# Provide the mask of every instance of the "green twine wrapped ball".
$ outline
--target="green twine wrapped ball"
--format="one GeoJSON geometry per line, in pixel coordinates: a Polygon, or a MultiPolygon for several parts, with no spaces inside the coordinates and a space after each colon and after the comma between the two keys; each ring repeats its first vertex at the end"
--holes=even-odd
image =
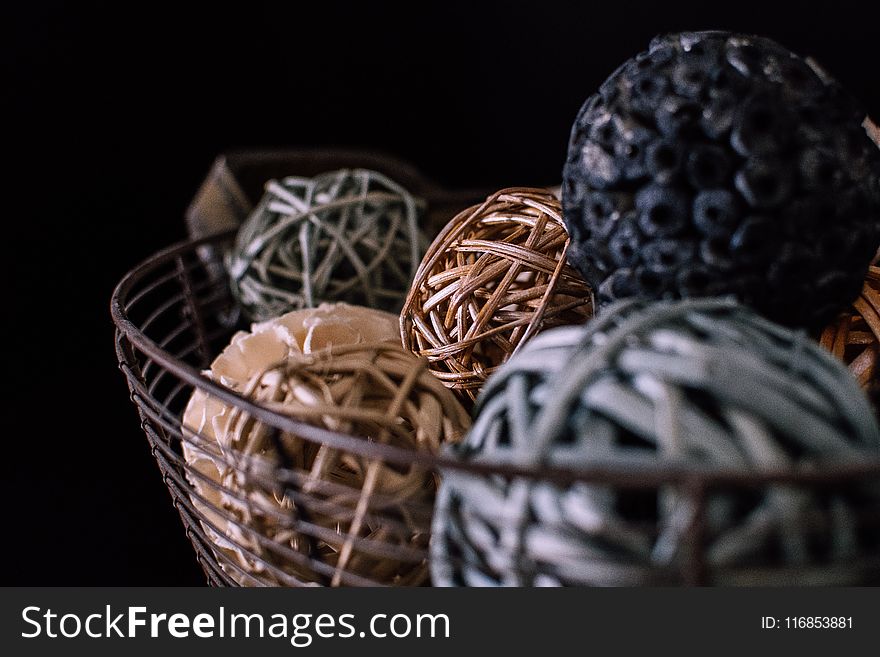
{"type": "Polygon", "coordinates": [[[267,182],[265,196],[241,227],[227,261],[232,292],[249,320],[262,321],[293,310],[317,306],[324,302],[344,302],[392,312],[400,310],[420,260],[425,240],[418,229],[419,203],[410,193],[386,176],[371,170],[355,169],[330,172],[311,178],[293,177],[267,182]]]}

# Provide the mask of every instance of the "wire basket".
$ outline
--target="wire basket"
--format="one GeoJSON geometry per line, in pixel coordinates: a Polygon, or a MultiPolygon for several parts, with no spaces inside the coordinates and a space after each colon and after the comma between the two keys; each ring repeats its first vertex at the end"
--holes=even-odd
{"type": "MultiPolygon", "coordinates": [[[[181,430],[181,416],[191,394],[196,387],[263,423],[356,457],[439,472],[448,469],[567,485],[577,481],[623,489],[654,491],[671,485],[687,493],[701,510],[715,490],[758,489],[771,485],[798,487],[826,487],[880,478],[880,462],[872,461],[819,471],[790,471],[752,473],[702,469],[615,468],[609,465],[578,469],[504,466],[460,462],[370,442],[303,423],[252,402],[199,374],[226,344],[238,324],[237,312],[226,281],[215,275],[217,263],[203,257],[203,246],[213,247],[209,252],[220,253],[231,243],[233,232],[217,236],[180,244],[159,253],[131,271],[118,285],[112,300],[117,355],[155,459],[209,582],[214,585],[331,584],[335,569],[315,553],[291,553],[289,548],[262,537],[259,553],[248,547],[252,541],[234,546],[261,567],[262,576],[243,566],[228,550],[217,549],[217,517],[233,523],[240,522],[202,496],[191,481],[201,476],[183,457],[183,442],[198,446],[198,436],[181,430]],[[310,577],[295,577],[278,564],[293,558],[310,577]]],[[[796,568],[765,573],[746,570],[740,574],[740,581],[800,582],[823,581],[821,575],[839,574],[833,580],[864,584],[880,581],[880,554],[854,561],[796,568]]],[[[701,548],[706,525],[704,512],[688,527],[690,555],[675,571],[660,573],[659,581],[697,585],[715,581],[701,548]]],[[[387,559],[418,563],[427,561],[432,508],[422,503],[409,508],[410,519],[425,536],[418,547],[362,540],[361,548],[387,559]]],[[[310,493],[302,486],[304,472],[294,467],[279,469],[273,474],[302,509],[319,508],[327,499],[310,493]]],[[[290,514],[290,526],[305,536],[319,541],[323,529],[310,523],[306,514],[290,514]]],[[[335,583],[344,585],[379,585],[385,582],[344,571],[335,583]]],[[[880,510],[874,508],[863,522],[880,524],[880,510]]],[[[387,517],[387,522],[399,522],[399,517],[387,517]]]]}
{"type": "MultiPolygon", "coordinates": [[[[389,584],[388,578],[350,568],[339,568],[318,545],[329,541],[328,528],[313,520],[330,505],[345,506],[340,500],[358,499],[355,490],[346,491],[341,484],[331,497],[306,485],[306,470],[284,462],[268,474],[243,467],[235,474],[263,491],[296,501],[287,511],[277,511],[275,520],[303,538],[298,549],[242,519],[203,495],[222,486],[190,465],[184,454],[184,444],[195,450],[203,447],[203,437],[181,427],[185,405],[197,389],[276,431],[291,433],[316,446],[327,446],[350,458],[399,467],[420,469],[437,477],[452,471],[509,480],[519,477],[537,485],[569,486],[580,483],[651,496],[676,492],[687,497],[696,511],[686,528],[687,555],[673,566],[657,566],[652,583],[698,585],[725,583],[832,583],[863,584],[880,583],[880,553],[829,562],[729,569],[720,574],[709,561],[705,548],[713,496],[734,491],[748,495],[781,485],[793,490],[827,489],[880,482],[880,459],[818,470],[792,469],[749,473],[700,467],[623,467],[609,463],[562,467],[462,461],[367,440],[303,423],[240,395],[200,374],[243,326],[221,263],[236,234],[234,229],[167,248],[130,271],[117,286],[111,301],[118,360],[158,467],[209,583],[216,586],[311,585],[375,586],[389,584]],[[224,532],[218,523],[237,528],[238,532],[224,532]]],[[[383,561],[414,564],[427,573],[433,504],[424,498],[374,511],[376,521],[400,527],[419,539],[404,543],[395,535],[344,537],[360,551],[383,561]]],[[[860,527],[880,532],[880,508],[867,508],[859,517],[860,527]]],[[[426,577],[401,578],[398,584],[426,584],[426,577]]],[[[229,213],[231,227],[243,216],[243,210],[229,213]]],[[[275,175],[275,171],[261,171],[254,179],[275,175]]],[[[336,161],[320,162],[318,168],[332,168],[336,161]]],[[[447,197],[451,206],[463,199],[447,197]]],[[[235,490],[223,489],[224,495],[237,495],[235,490]]],[[[818,524],[814,530],[820,534],[827,529],[818,524]]],[[[263,166],[266,157],[253,160],[263,166]]],[[[216,201],[201,203],[214,208],[216,201]]]]}

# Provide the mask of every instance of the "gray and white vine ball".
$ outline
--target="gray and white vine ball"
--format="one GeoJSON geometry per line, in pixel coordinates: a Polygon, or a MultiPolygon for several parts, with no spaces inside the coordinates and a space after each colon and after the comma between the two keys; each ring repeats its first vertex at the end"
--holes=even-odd
{"type": "Polygon", "coordinates": [[[248,318],[257,321],[269,319],[290,311],[317,306],[324,302],[342,302],[399,313],[421,258],[425,241],[419,230],[419,203],[409,192],[383,174],[365,169],[331,171],[313,178],[291,177],[267,183],[265,195],[240,229],[226,262],[232,291],[248,318]]]}
{"type": "Polygon", "coordinates": [[[862,570],[860,559],[880,550],[880,488],[875,478],[825,487],[728,487],[709,491],[703,506],[691,490],[664,483],[640,489],[584,481],[557,485],[545,476],[549,468],[579,472],[599,465],[629,474],[630,484],[649,470],[697,472],[709,468],[747,475],[765,470],[832,468],[880,456],[880,431],[869,404],[846,369],[804,335],[773,324],[732,301],[708,299],[653,303],[619,301],[585,327],[558,328],[539,334],[489,380],[479,399],[472,431],[448,453],[464,462],[500,467],[515,465],[540,473],[536,478],[482,476],[450,468],[445,471],[434,520],[431,561],[433,583],[445,586],[644,585],[685,583],[693,549],[701,549],[705,583],[726,585],[862,583],[879,573],[862,570]],[[702,541],[696,545],[688,531],[701,512],[705,521],[702,541]]]}

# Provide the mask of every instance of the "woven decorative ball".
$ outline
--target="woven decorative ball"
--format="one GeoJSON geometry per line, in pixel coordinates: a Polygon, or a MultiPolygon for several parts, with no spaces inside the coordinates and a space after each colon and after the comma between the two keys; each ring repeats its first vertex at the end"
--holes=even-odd
{"type": "Polygon", "coordinates": [[[418,228],[418,203],[406,190],[382,174],[369,170],[358,169],[337,171],[310,178],[291,177],[267,183],[264,197],[240,229],[227,263],[233,293],[248,317],[255,320],[269,319],[291,310],[317,306],[323,302],[344,302],[395,312],[400,309],[418,265],[424,242],[418,228]]]}
{"type": "Polygon", "coordinates": [[[819,487],[766,485],[720,488],[700,497],[685,485],[632,486],[647,468],[698,473],[709,468],[746,475],[768,470],[809,471],[880,456],[880,431],[865,397],[845,367],[807,337],[771,323],[729,300],[697,300],[653,303],[626,301],[613,305],[586,326],[554,329],[535,338],[488,382],[477,406],[475,424],[464,442],[449,451],[463,461],[485,465],[576,472],[591,467],[630,474],[610,483],[553,483],[553,479],[477,475],[453,469],[445,474],[435,515],[432,544],[432,577],[437,585],[643,585],[684,583],[696,549],[708,584],[854,583],[863,578],[857,559],[880,549],[878,482],[819,487]],[[702,522],[699,543],[690,540],[696,522],[702,522]]]}
{"type": "MultiPolygon", "coordinates": [[[[370,581],[393,585],[419,585],[427,579],[427,563],[410,555],[426,549],[436,484],[435,474],[413,467],[400,467],[331,448],[270,427],[197,389],[184,414],[184,451],[196,507],[203,515],[206,534],[235,566],[218,559],[226,571],[241,584],[281,585],[311,582],[332,585],[370,581]]],[[[396,317],[380,311],[338,304],[294,312],[256,326],[251,333],[239,333],[205,374],[269,408],[314,425],[411,450],[435,453],[442,443],[460,440],[470,420],[452,394],[425,369],[425,362],[412,356],[397,343],[396,317]]]]}
{"type": "Polygon", "coordinates": [[[569,259],[595,288],[600,305],[622,298],[664,299],[732,295],[777,322],[796,327],[820,328],[858,296],[864,274],[880,243],[880,154],[862,126],[865,114],[845,91],[817,67],[768,39],[718,32],[696,32],[656,38],[648,50],[622,65],[582,107],[572,128],[562,192],[565,222],[573,239],[569,259]]]}
{"type": "Polygon", "coordinates": [[[875,402],[880,401],[880,388],[877,365],[880,354],[880,267],[870,266],[860,296],[854,301],[849,312],[843,313],[823,330],[819,343],[848,365],[850,370],[861,386],[875,402]]]}
{"type": "Polygon", "coordinates": [[[511,188],[496,192],[481,203],[456,215],[428,248],[400,316],[401,337],[405,348],[428,359],[431,371],[466,402],[473,400],[488,377],[536,333],[550,327],[584,323],[592,314],[592,293],[578,273],[565,263],[569,239],[562,222],[559,202],[547,189],[511,188]]]}

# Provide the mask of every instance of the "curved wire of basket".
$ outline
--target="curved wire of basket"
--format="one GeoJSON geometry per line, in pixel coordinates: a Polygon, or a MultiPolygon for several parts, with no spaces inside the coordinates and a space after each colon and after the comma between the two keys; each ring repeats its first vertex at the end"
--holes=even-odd
{"type": "MultiPolygon", "coordinates": [[[[233,242],[234,231],[169,247],[132,269],[118,284],[111,301],[117,357],[154,456],[209,583],[216,585],[324,585],[375,586],[386,582],[345,569],[340,573],[316,545],[332,540],[334,532],[313,519],[323,513],[354,513],[345,500],[358,497],[357,491],[341,483],[324,482],[317,488],[307,485],[309,472],[283,463],[270,472],[254,467],[246,456],[238,456],[227,464],[266,492],[281,492],[292,504],[291,510],[265,510],[276,525],[303,537],[300,550],[274,540],[199,493],[193,482],[197,479],[203,491],[216,491],[245,504],[249,501],[238,491],[221,485],[187,463],[181,446],[204,452],[210,447],[205,437],[181,426],[184,406],[197,388],[271,428],[358,458],[439,472],[450,469],[507,478],[522,477],[562,485],[581,482],[618,488],[656,489],[674,485],[689,495],[698,509],[704,509],[707,496],[721,488],[762,488],[770,485],[823,486],[865,478],[880,479],[880,458],[820,470],[792,469],[750,472],[686,465],[675,467],[648,465],[636,468],[615,463],[549,464],[461,462],[448,456],[416,452],[316,427],[263,406],[226,388],[201,374],[240,326],[237,310],[226,280],[218,274],[223,251],[233,242]],[[242,541],[223,532],[217,521],[225,522],[242,541]]],[[[359,551],[376,558],[417,564],[427,562],[432,510],[426,503],[412,503],[405,508],[407,526],[417,525],[426,540],[414,547],[367,536],[348,537],[359,551]]],[[[711,580],[701,547],[706,515],[700,511],[689,528],[692,550],[676,581],[699,585],[711,580]]],[[[392,530],[402,522],[390,499],[372,514],[392,530]]],[[[862,562],[828,566],[855,568],[861,572],[880,573],[879,555],[862,562]]],[[[792,582],[809,575],[807,568],[791,573],[792,582]]],[[[761,574],[756,571],[742,573],[742,581],[752,581],[761,574]]]]}

